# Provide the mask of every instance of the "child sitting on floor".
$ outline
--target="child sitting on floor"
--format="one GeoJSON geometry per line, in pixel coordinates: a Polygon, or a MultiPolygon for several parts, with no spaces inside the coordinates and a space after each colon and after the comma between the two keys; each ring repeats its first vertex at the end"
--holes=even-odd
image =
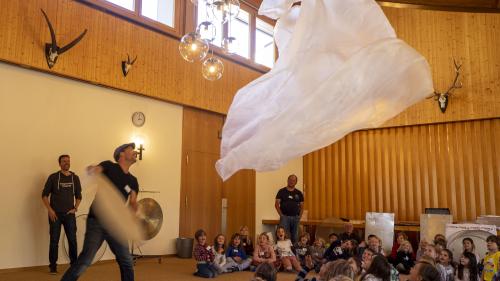
{"type": "Polygon", "coordinates": [[[495,275],[499,272],[500,266],[500,256],[499,245],[500,243],[498,237],[495,235],[491,235],[487,237],[487,249],[488,251],[482,262],[483,269],[482,276],[482,280],[489,281],[493,280],[493,278],[498,279],[495,275]]]}
{"type": "Polygon", "coordinates": [[[443,249],[440,251],[439,258],[439,262],[436,266],[439,272],[441,277],[441,281],[454,281],[454,273],[453,260],[453,256],[452,252],[448,249],[443,249]]]}
{"type": "Polygon", "coordinates": [[[240,234],[236,233],[232,235],[231,240],[226,252],[227,263],[233,266],[227,269],[228,272],[237,271],[242,271],[248,268],[252,261],[246,254],[241,244],[240,234]]]}
{"type": "Polygon", "coordinates": [[[250,257],[253,256],[254,249],[254,245],[252,239],[249,235],[249,230],[247,226],[242,226],[239,232],[242,246],[245,251],[245,254],[250,257]]]}
{"type": "Polygon", "coordinates": [[[306,266],[305,265],[305,256],[310,255],[308,243],[308,236],[305,232],[304,234],[300,235],[299,240],[294,246],[296,254],[296,255],[302,267],[306,266]]]}
{"type": "Polygon", "coordinates": [[[263,263],[269,263],[274,264],[276,261],[276,256],[274,250],[270,244],[269,243],[269,238],[265,232],[264,232],[259,235],[258,239],[258,243],[254,250],[253,258],[252,263],[255,267],[263,263]]]}
{"type": "Polygon", "coordinates": [[[212,250],[214,254],[214,265],[218,270],[219,274],[224,272],[225,271],[226,259],[225,253],[226,249],[225,244],[225,237],[223,234],[219,234],[215,237],[214,241],[214,245],[212,249],[212,250]]]}
{"type": "Polygon", "coordinates": [[[204,230],[201,229],[195,232],[195,239],[197,243],[194,249],[194,257],[197,262],[197,271],[193,274],[200,277],[209,278],[215,278],[218,274],[218,270],[213,263],[214,259],[214,254],[211,247],[206,243],[207,238],[204,230]]]}
{"type": "Polygon", "coordinates": [[[402,274],[409,274],[410,270],[414,265],[415,264],[415,260],[413,258],[413,250],[410,242],[406,240],[402,241],[400,244],[398,251],[397,249],[396,258],[394,264],[397,270],[402,274]]]}
{"type": "Polygon", "coordinates": [[[312,259],[314,268],[316,272],[317,273],[318,273],[320,269],[322,264],[322,260],[325,252],[325,248],[324,243],[325,243],[324,239],[320,238],[316,238],[316,239],[313,244],[314,245],[310,247],[310,252],[312,259]]]}
{"type": "Polygon", "coordinates": [[[291,240],[287,238],[285,230],[283,226],[278,226],[276,233],[277,240],[275,245],[278,258],[282,265],[285,271],[291,272],[293,268],[297,271],[301,271],[302,269],[299,262],[296,257],[293,251],[293,246],[291,240]]]}

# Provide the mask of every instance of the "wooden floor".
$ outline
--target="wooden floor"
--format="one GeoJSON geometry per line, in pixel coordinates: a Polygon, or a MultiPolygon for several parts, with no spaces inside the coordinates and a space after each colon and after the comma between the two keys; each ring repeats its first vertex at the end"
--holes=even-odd
{"type": "MultiPolygon", "coordinates": [[[[193,276],[195,265],[195,261],[191,259],[182,259],[171,257],[163,258],[161,264],[158,263],[158,259],[141,259],[137,261],[135,269],[135,280],[140,281],[167,281],[186,280],[201,281],[206,279],[193,276]]],[[[57,281],[61,279],[63,273],[67,266],[60,266],[58,275],[49,275],[47,267],[38,267],[25,269],[0,271],[0,281],[57,281]]],[[[92,265],[78,281],[120,281],[119,270],[116,262],[104,262],[98,264],[92,265]]],[[[228,280],[249,281],[253,276],[252,272],[246,271],[220,275],[215,279],[230,281],[228,280]]],[[[278,273],[278,281],[290,281],[295,280],[295,274],[285,273],[278,273]]]]}

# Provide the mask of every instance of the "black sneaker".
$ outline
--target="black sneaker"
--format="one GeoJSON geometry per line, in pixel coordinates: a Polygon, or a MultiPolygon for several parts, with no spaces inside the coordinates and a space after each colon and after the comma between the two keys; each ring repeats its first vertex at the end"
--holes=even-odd
{"type": "Polygon", "coordinates": [[[56,275],[58,272],[56,267],[50,267],[49,273],[52,275],[56,275]]]}

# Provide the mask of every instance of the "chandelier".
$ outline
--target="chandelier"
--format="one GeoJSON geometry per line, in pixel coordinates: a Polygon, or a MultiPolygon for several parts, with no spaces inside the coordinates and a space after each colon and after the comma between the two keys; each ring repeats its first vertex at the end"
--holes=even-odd
{"type": "Polygon", "coordinates": [[[182,57],[189,62],[202,61],[202,73],[204,78],[211,81],[217,80],[221,78],[224,70],[224,66],[220,58],[214,56],[213,51],[209,44],[216,40],[218,31],[223,35],[219,36],[224,54],[234,54],[236,50],[236,38],[222,34],[222,26],[227,23],[228,28],[231,26],[231,21],[235,19],[239,13],[240,5],[239,0],[190,0],[195,5],[206,5],[205,14],[205,20],[199,23],[195,31],[187,33],[181,38],[179,46],[179,51],[182,57]]]}

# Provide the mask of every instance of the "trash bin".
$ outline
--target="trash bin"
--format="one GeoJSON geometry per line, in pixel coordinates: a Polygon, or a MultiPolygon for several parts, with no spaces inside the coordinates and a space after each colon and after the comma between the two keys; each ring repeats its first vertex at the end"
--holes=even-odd
{"type": "Polygon", "coordinates": [[[176,246],[177,256],[180,258],[192,258],[193,244],[194,239],[192,238],[179,237],[176,241],[176,246]]]}

